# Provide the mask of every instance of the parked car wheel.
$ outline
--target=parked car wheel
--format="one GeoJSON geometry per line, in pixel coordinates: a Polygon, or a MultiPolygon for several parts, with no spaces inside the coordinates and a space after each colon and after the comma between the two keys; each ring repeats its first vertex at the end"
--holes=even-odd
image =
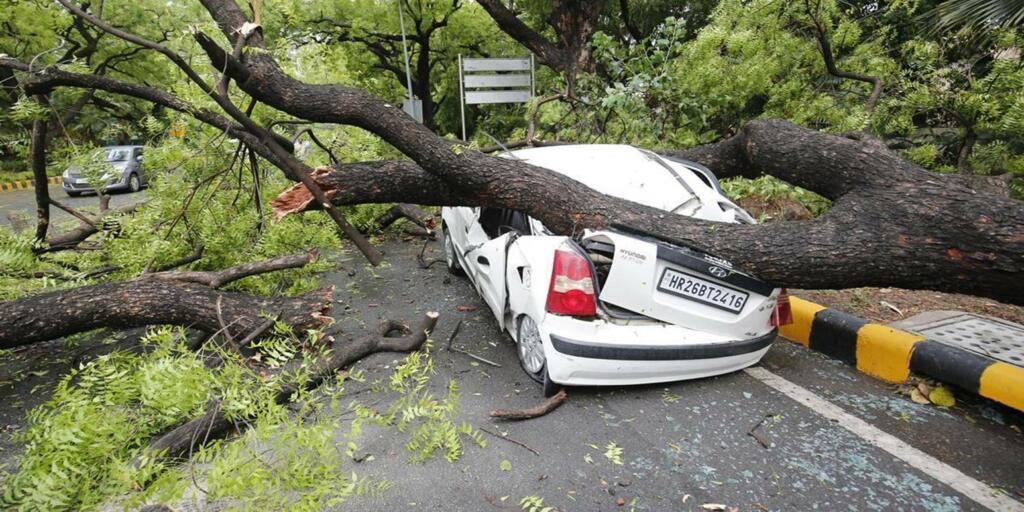
{"type": "Polygon", "coordinates": [[[518,335],[517,352],[522,368],[535,381],[543,383],[546,375],[545,366],[545,358],[543,350],[543,342],[537,325],[533,319],[525,315],[520,321],[518,327],[518,335]]]}
{"type": "Polygon", "coordinates": [[[464,275],[464,271],[461,266],[456,256],[454,244],[449,234],[448,226],[443,224],[442,225],[443,239],[446,265],[448,272],[453,275],[464,275]]]}
{"type": "Polygon", "coordinates": [[[128,184],[128,188],[131,193],[138,192],[141,188],[141,183],[138,175],[133,173],[129,177],[128,184]]]}
{"type": "Polygon", "coordinates": [[[82,195],[82,192],[78,191],[65,191],[66,195],[70,197],[78,197],[82,195]]]}

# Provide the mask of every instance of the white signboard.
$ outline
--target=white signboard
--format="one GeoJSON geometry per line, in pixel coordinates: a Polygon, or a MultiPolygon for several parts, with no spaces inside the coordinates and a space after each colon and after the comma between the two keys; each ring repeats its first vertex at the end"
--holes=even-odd
{"type": "Polygon", "coordinates": [[[534,67],[533,56],[522,58],[481,58],[463,59],[460,54],[459,59],[460,91],[460,108],[462,120],[462,138],[466,141],[465,105],[483,104],[526,103],[534,96],[534,67]]]}

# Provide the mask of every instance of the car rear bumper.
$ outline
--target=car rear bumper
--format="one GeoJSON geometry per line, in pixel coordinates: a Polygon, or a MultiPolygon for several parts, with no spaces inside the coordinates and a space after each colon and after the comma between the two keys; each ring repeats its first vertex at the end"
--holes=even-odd
{"type": "Polygon", "coordinates": [[[776,338],[776,331],[748,339],[704,342],[694,340],[692,330],[674,341],[670,339],[674,332],[686,331],[674,326],[645,326],[628,328],[616,326],[605,331],[634,334],[621,342],[616,342],[603,332],[586,339],[556,332],[543,332],[548,372],[554,382],[567,385],[624,385],[657,383],[702,378],[733,372],[756,363],[762,358],[776,338]],[[644,331],[651,335],[650,343],[643,343],[644,331]]]}

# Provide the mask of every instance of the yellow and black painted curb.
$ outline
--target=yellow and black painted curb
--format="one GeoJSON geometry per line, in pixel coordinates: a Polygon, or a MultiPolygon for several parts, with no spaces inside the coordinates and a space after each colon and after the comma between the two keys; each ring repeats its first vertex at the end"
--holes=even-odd
{"type": "MultiPolygon", "coordinates": [[[[0,191],[7,191],[29,189],[35,188],[32,180],[21,180],[23,181],[4,182],[0,182],[0,191]]],[[[48,184],[58,185],[62,183],[62,177],[48,177],[48,184]]]]}
{"type": "Polygon", "coordinates": [[[922,336],[883,325],[871,323],[846,313],[795,297],[790,297],[794,323],[781,327],[778,334],[802,345],[853,365],[861,372],[890,383],[904,383],[912,372],[926,375],[996,401],[1020,411],[1024,411],[1024,368],[991,359],[972,352],[927,339],[922,336]]]}

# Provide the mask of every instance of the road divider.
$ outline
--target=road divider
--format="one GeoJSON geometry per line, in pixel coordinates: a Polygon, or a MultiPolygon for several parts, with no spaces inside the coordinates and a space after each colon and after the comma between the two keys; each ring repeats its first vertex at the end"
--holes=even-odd
{"type": "MultiPolygon", "coordinates": [[[[19,180],[21,181],[4,182],[0,182],[0,191],[8,191],[30,189],[34,188],[34,184],[32,180],[19,180]]],[[[47,183],[53,185],[58,185],[62,183],[62,178],[58,176],[54,177],[48,177],[47,183]]]]}
{"type": "Polygon", "coordinates": [[[983,396],[1018,410],[1024,412],[1024,368],[996,360],[964,349],[927,339],[923,336],[884,325],[871,323],[857,317],[796,297],[790,298],[794,322],[779,329],[779,334],[790,340],[855,366],[861,372],[889,383],[905,383],[913,372],[925,375],[983,396]]]}

